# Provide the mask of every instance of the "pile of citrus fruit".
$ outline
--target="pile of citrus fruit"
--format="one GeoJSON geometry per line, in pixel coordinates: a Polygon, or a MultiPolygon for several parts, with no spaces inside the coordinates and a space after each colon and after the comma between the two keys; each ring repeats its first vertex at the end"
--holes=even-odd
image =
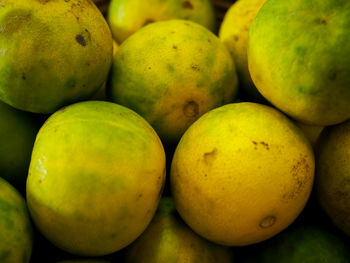
{"type": "Polygon", "coordinates": [[[346,0],[300,0],[292,1],[270,0],[245,0],[231,1],[223,19],[219,19],[216,0],[0,0],[0,263],[73,262],[207,263],[218,262],[350,262],[350,2],[346,0]]]}

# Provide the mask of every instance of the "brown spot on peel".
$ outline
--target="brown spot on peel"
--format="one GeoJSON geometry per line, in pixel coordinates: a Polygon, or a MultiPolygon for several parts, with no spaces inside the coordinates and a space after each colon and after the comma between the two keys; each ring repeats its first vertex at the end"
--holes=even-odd
{"type": "Polygon", "coordinates": [[[186,1],[182,2],[182,7],[188,9],[193,9],[194,8],[192,3],[189,1],[186,1]]]}
{"type": "Polygon", "coordinates": [[[183,112],[186,117],[191,117],[189,118],[196,117],[198,115],[199,111],[199,107],[197,103],[195,101],[191,100],[190,99],[183,107],[183,112]]]}
{"type": "Polygon", "coordinates": [[[266,217],[260,221],[259,226],[259,227],[264,229],[267,228],[268,228],[275,224],[276,220],[276,217],[274,216],[268,216],[266,217]]]}
{"type": "Polygon", "coordinates": [[[205,163],[205,164],[210,165],[211,165],[214,160],[216,159],[217,155],[217,148],[214,148],[212,151],[204,153],[203,155],[203,159],[205,163]]]}
{"type": "Polygon", "coordinates": [[[82,35],[78,34],[77,36],[76,34],[76,40],[80,45],[85,46],[86,46],[86,42],[84,37],[82,35]]]}

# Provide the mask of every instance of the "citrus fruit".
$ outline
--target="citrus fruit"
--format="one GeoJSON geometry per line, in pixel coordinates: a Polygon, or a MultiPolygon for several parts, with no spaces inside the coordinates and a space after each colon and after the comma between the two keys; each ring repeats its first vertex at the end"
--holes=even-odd
{"type": "Polygon", "coordinates": [[[131,35],[144,26],[153,22],[174,19],[185,19],[193,21],[202,25],[214,32],[216,29],[216,20],[215,11],[210,0],[150,0],[146,1],[140,0],[112,0],[110,3],[107,17],[113,36],[118,41],[116,42],[121,43],[131,35]]]}
{"type": "Polygon", "coordinates": [[[248,40],[248,31],[251,23],[261,7],[265,2],[267,0],[240,0],[233,3],[233,5],[228,9],[220,26],[219,35],[220,40],[222,40],[229,50],[234,60],[239,78],[240,89],[245,97],[246,96],[250,99],[257,101],[262,101],[263,97],[255,87],[250,75],[248,68],[247,50],[248,40]]]}
{"type": "Polygon", "coordinates": [[[108,92],[111,100],[134,110],[142,116],[152,125],[163,141],[168,142],[177,142],[185,130],[201,115],[209,110],[226,103],[232,102],[237,92],[237,77],[234,64],[227,49],[215,35],[202,26],[193,22],[182,20],[170,20],[153,23],[141,29],[127,39],[120,47],[113,61],[108,92]]]}
{"type": "Polygon", "coordinates": [[[40,127],[38,123],[31,114],[16,109],[0,101],[0,120],[1,124],[0,135],[0,176],[4,178],[14,186],[17,188],[25,188],[26,179],[27,177],[31,154],[36,134],[40,127]]]}
{"type": "Polygon", "coordinates": [[[49,117],[38,133],[33,150],[27,182],[27,199],[29,210],[34,222],[45,237],[58,247],[70,253],[89,256],[100,256],[114,252],[126,246],[137,238],[144,230],[151,220],[156,210],[162,191],[165,179],[165,156],[163,147],[159,138],[152,128],[146,121],[133,111],[122,106],[110,102],[98,101],[88,101],[74,104],[61,109],[49,117]]]}
{"type": "Polygon", "coordinates": [[[170,183],[172,192],[177,210],[186,223],[198,234],[216,243],[231,246],[243,246],[259,242],[269,238],[280,232],[293,222],[303,209],[309,197],[312,188],[314,175],[314,155],[310,144],[303,134],[285,115],[273,108],[255,103],[242,102],[225,105],[210,111],[205,114],[189,127],[181,139],[175,151],[171,166],[170,183]]]}
{"type": "Polygon", "coordinates": [[[324,127],[325,126],[310,125],[306,124],[296,121],[295,124],[302,130],[305,135],[309,140],[312,146],[314,147],[324,127]]]}
{"type": "Polygon", "coordinates": [[[261,8],[251,24],[249,31],[248,56],[248,65],[252,79],[260,93],[269,101],[281,110],[295,119],[306,124],[325,126],[336,124],[344,121],[350,118],[350,25],[350,1],[346,0],[335,1],[331,0],[320,1],[316,0],[297,0],[292,2],[276,0],[269,0],[261,8]]]}
{"type": "Polygon", "coordinates": [[[325,127],[320,136],[316,146],[316,191],[321,205],[333,222],[348,235],[350,236],[350,162],[350,121],[345,122],[337,125],[325,127]]]}
{"type": "Polygon", "coordinates": [[[273,238],[257,245],[253,248],[247,249],[241,261],[243,263],[282,263],[326,263],[330,262],[343,263],[348,263],[350,258],[349,247],[345,240],[335,232],[321,225],[301,224],[303,225],[294,225],[279,234],[273,238]]]}
{"type": "Polygon", "coordinates": [[[0,261],[3,263],[28,263],[30,259],[33,245],[33,236],[32,227],[24,198],[20,194],[17,190],[4,179],[0,177],[0,261]]]}
{"type": "Polygon", "coordinates": [[[111,32],[105,19],[91,0],[48,1],[44,0],[29,1],[25,0],[9,0],[1,1],[0,16],[0,25],[1,29],[0,40],[1,59],[0,64],[0,99],[13,107],[23,110],[39,113],[51,113],[64,105],[80,100],[86,99],[93,95],[106,79],[112,61],[112,43],[111,32]]]}
{"type": "Polygon", "coordinates": [[[157,212],[148,227],[142,235],[125,250],[125,258],[123,262],[128,263],[162,263],[166,262],[173,263],[183,262],[192,263],[198,262],[205,263],[210,263],[214,262],[221,263],[232,263],[232,257],[231,251],[228,247],[224,247],[205,240],[193,232],[182,220],[177,213],[173,201],[170,197],[163,197],[160,202],[157,212]]]}

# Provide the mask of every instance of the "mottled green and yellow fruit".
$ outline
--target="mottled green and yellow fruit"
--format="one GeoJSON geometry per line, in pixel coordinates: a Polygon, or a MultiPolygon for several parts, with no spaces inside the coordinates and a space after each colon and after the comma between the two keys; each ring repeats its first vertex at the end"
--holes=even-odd
{"type": "Polygon", "coordinates": [[[169,197],[164,197],[160,202],[157,212],[150,224],[143,234],[125,250],[125,258],[123,262],[128,263],[177,263],[181,262],[192,263],[211,263],[215,262],[220,263],[232,263],[232,253],[230,248],[218,245],[200,237],[189,228],[183,221],[177,213],[173,200],[169,197]]]}
{"type": "Polygon", "coordinates": [[[0,263],[28,263],[30,260],[33,244],[33,234],[32,227],[25,200],[15,188],[2,178],[0,178],[0,263]]]}
{"type": "Polygon", "coordinates": [[[126,40],[120,47],[113,61],[110,80],[109,95],[112,101],[126,106],[134,110],[142,116],[149,122],[164,141],[169,142],[177,142],[187,128],[204,113],[214,108],[233,101],[237,92],[237,76],[234,64],[229,52],[222,42],[211,32],[204,27],[193,22],[182,20],[171,20],[153,23],[141,29],[126,40]]]}
{"type": "Polygon", "coordinates": [[[29,166],[32,149],[36,135],[40,127],[39,123],[35,120],[33,115],[16,109],[0,101],[0,121],[1,125],[0,130],[0,177],[4,178],[14,186],[25,190],[25,185],[29,166]]]}
{"type": "Polygon", "coordinates": [[[0,39],[0,99],[13,107],[23,110],[40,113],[51,113],[63,106],[77,101],[86,99],[93,95],[106,79],[110,68],[112,57],[112,39],[110,30],[107,23],[99,10],[91,0],[50,1],[46,0],[1,0],[0,5],[0,26],[1,30],[0,39]]]}
{"type": "Polygon", "coordinates": [[[214,32],[216,31],[216,17],[214,8],[210,0],[146,0],[111,0],[108,12],[108,20],[113,36],[117,41],[118,43],[122,43],[125,39],[144,26],[153,22],[174,19],[184,19],[193,21],[202,25],[214,32]]]}
{"type": "Polygon", "coordinates": [[[222,40],[229,50],[234,60],[237,70],[240,87],[243,95],[249,99],[256,101],[263,101],[263,97],[256,88],[251,78],[248,68],[247,48],[248,42],[248,31],[252,21],[266,0],[238,0],[227,11],[221,24],[219,32],[219,38],[222,40]]]}
{"type": "Polygon", "coordinates": [[[111,253],[121,249],[136,239],[145,229],[151,220],[157,208],[165,181],[165,154],[161,141],[151,126],[141,117],[131,110],[119,105],[110,102],[98,101],[87,101],[70,105],[52,114],[39,131],[34,145],[27,183],[27,199],[29,210],[34,222],[42,233],[56,246],[71,253],[88,256],[99,256],[111,253]]]}
{"type": "Polygon", "coordinates": [[[338,232],[332,231],[334,229],[317,225],[317,223],[312,225],[308,224],[294,225],[279,234],[275,237],[260,244],[254,247],[247,247],[245,254],[241,255],[242,259],[240,262],[245,263],[282,263],[324,263],[332,262],[341,263],[348,263],[350,258],[350,247],[338,232]]]}
{"type": "Polygon", "coordinates": [[[333,222],[337,226],[350,236],[350,161],[350,120],[334,126],[325,127],[320,136],[316,146],[316,189],[318,198],[321,205],[333,222]]]}
{"type": "Polygon", "coordinates": [[[291,1],[269,0],[264,4],[251,24],[249,31],[248,56],[248,65],[252,79],[260,93],[269,101],[281,110],[295,119],[306,124],[325,126],[340,123],[350,118],[350,25],[350,1],[346,0],[299,0],[291,1]]]}
{"type": "Polygon", "coordinates": [[[313,185],[314,171],[314,155],[310,144],[300,129],[296,126],[282,113],[271,107],[258,104],[245,102],[229,104],[215,109],[205,114],[189,127],[178,144],[172,161],[170,180],[171,188],[177,210],[186,223],[198,234],[218,244],[233,246],[242,246],[260,242],[272,237],[286,228],[293,222],[303,209],[308,199],[313,185]]]}

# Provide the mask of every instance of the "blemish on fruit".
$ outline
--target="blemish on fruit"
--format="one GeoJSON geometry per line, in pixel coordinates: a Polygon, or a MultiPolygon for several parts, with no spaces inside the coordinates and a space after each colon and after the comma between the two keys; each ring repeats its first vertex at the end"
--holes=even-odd
{"type": "Polygon", "coordinates": [[[77,36],[76,34],[76,40],[80,45],[85,46],[86,46],[86,42],[84,37],[82,35],[78,34],[77,36]]]}
{"type": "Polygon", "coordinates": [[[194,8],[191,2],[189,1],[186,1],[182,2],[182,7],[188,9],[193,9],[194,8]]]}
{"type": "Polygon", "coordinates": [[[252,143],[254,144],[254,148],[256,151],[258,143],[256,141],[252,141],[252,143]]]}
{"type": "Polygon", "coordinates": [[[260,224],[259,222],[259,227],[262,228],[268,228],[275,224],[276,220],[276,217],[274,216],[268,216],[261,220],[260,224]]]}
{"type": "Polygon", "coordinates": [[[22,74],[22,79],[25,80],[26,80],[26,77],[24,71],[22,74]]]}
{"type": "Polygon", "coordinates": [[[301,155],[299,160],[294,164],[292,165],[291,170],[291,174],[294,181],[294,186],[291,191],[287,192],[288,193],[283,194],[283,199],[290,200],[292,200],[302,193],[305,187],[311,179],[310,176],[304,176],[309,174],[309,170],[310,168],[309,164],[308,164],[305,156],[301,155]]]}
{"type": "Polygon", "coordinates": [[[217,148],[214,148],[212,151],[204,153],[203,155],[203,159],[205,163],[205,164],[210,165],[211,165],[216,158],[217,156],[217,148]]]}
{"type": "Polygon", "coordinates": [[[144,23],[143,22],[143,26],[145,26],[154,22],[156,22],[152,19],[146,19],[144,23]]]}
{"type": "Polygon", "coordinates": [[[200,69],[198,65],[194,64],[191,66],[192,69],[196,71],[200,71],[200,69]]]}
{"type": "Polygon", "coordinates": [[[173,49],[177,50],[177,46],[175,45],[173,45],[173,49]]]}
{"type": "Polygon", "coordinates": [[[240,38],[236,35],[234,35],[234,40],[236,43],[239,39],[240,38]]]}
{"type": "Polygon", "coordinates": [[[183,112],[186,117],[188,117],[192,118],[197,116],[199,112],[199,107],[197,103],[195,101],[191,100],[190,99],[183,107],[183,112]]]}
{"type": "Polygon", "coordinates": [[[259,143],[264,146],[266,149],[267,150],[269,150],[269,146],[268,143],[266,143],[262,141],[259,143]]]}

